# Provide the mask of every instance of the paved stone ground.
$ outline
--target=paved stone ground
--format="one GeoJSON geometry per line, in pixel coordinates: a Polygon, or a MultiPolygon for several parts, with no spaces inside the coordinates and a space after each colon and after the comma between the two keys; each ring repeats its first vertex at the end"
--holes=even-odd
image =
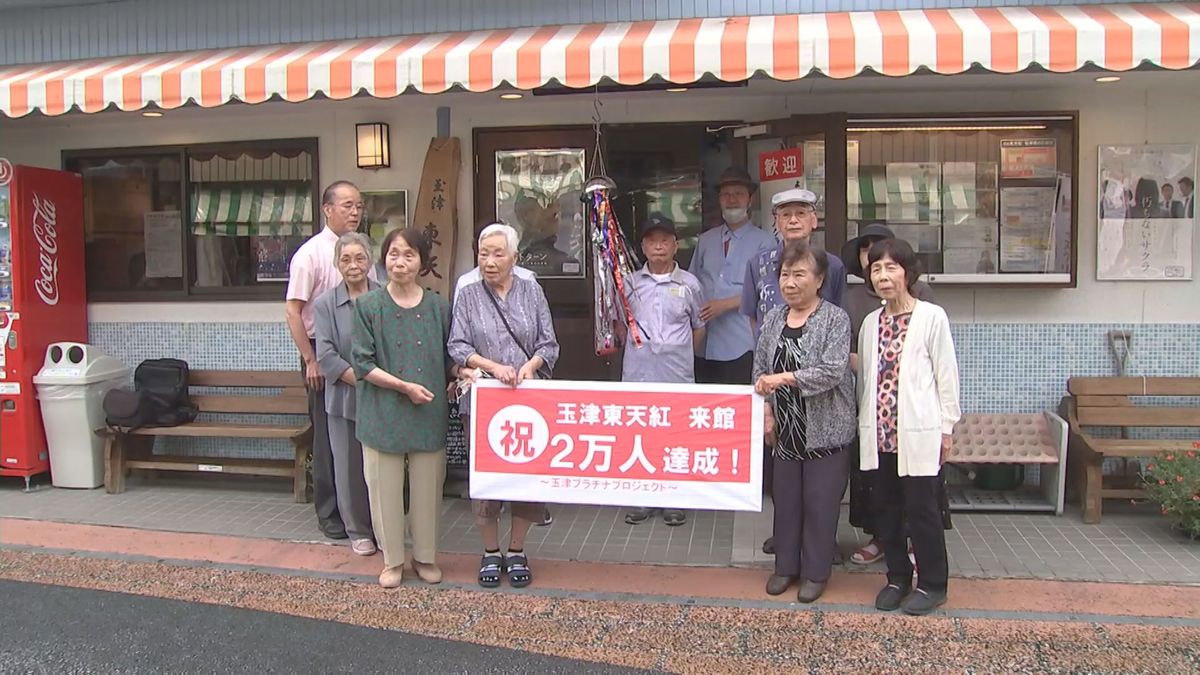
{"type": "Polygon", "coordinates": [[[543,592],[485,591],[407,585],[396,591],[344,580],[7,550],[0,550],[0,579],[112,591],[271,612],[389,630],[637,668],[686,673],[747,672],[1126,672],[1193,673],[1200,669],[1200,620],[1168,619],[1039,615],[1022,618],[946,614],[916,618],[864,610],[779,609],[737,602],[664,602],[618,598],[582,598],[543,592]]]}
{"type": "MultiPolygon", "coordinates": [[[[1153,509],[1109,501],[1102,524],[1084,525],[1073,509],[1064,515],[959,513],[954,516],[955,528],[946,534],[953,577],[1042,579],[1200,584],[1200,545],[1176,535],[1153,509]]],[[[311,505],[294,503],[284,482],[193,479],[163,479],[132,483],[126,494],[108,495],[102,490],[66,490],[47,487],[25,494],[19,481],[0,481],[0,517],[7,517],[303,541],[324,541],[315,524],[311,505]]],[[[760,552],[762,540],[770,534],[771,514],[769,502],[762,513],[693,512],[687,525],[671,529],[658,520],[635,527],[625,525],[621,509],[565,505],[552,507],[555,520],[550,527],[533,528],[526,546],[533,556],[550,559],[708,566],[770,566],[772,558],[760,552]]],[[[440,550],[473,554],[479,547],[467,501],[448,498],[444,503],[440,550]]],[[[867,540],[842,517],[838,542],[847,555],[867,540]]],[[[880,563],[866,571],[880,572],[880,563]]]]}

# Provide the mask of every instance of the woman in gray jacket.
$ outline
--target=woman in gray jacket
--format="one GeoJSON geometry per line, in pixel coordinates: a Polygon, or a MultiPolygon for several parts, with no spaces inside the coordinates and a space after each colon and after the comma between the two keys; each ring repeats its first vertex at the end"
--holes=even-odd
{"type": "Polygon", "coordinates": [[[356,377],[350,364],[354,309],[354,303],[358,297],[379,286],[367,276],[371,268],[371,246],[368,238],[363,234],[352,232],[341,236],[335,245],[335,263],[344,281],[327,291],[315,300],[313,307],[318,366],[326,382],[325,397],[331,447],[334,460],[334,477],[337,503],[355,554],[369,556],[376,552],[367,487],[364,476],[362,447],[356,436],[356,377]]]}
{"type": "Polygon", "coordinates": [[[779,265],[779,285],[787,306],[772,309],[765,318],[755,354],[753,375],[756,392],[767,397],[765,430],[773,438],[774,475],[773,479],[775,570],[765,588],[770,595],[783,594],[792,583],[802,577],[798,600],[809,604],[822,595],[832,571],[841,498],[848,479],[851,455],[846,448],[854,436],[856,423],[852,380],[849,368],[850,339],[849,318],[845,311],[818,296],[828,269],[826,253],[799,241],[787,244],[779,265]]]}

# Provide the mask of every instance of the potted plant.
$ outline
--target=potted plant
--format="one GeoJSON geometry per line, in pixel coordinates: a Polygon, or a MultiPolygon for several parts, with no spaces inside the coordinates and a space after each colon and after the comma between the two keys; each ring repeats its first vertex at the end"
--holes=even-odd
{"type": "Polygon", "coordinates": [[[1161,455],[1146,466],[1142,476],[1149,497],[1159,504],[1162,514],[1172,519],[1174,527],[1193,539],[1200,539],[1200,442],[1196,442],[1197,450],[1161,455]]]}

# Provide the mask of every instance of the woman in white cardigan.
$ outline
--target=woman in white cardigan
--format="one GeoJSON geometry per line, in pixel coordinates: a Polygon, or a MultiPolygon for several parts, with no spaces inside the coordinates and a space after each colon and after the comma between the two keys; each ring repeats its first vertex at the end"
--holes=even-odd
{"type": "Polygon", "coordinates": [[[860,467],[873,482],[874,506],[878,538],[882,541],[888,570],[888,583],[876,598],[876,608],[887,612],[900,608],[909,614],[925,615],[946,602],[948,567],[940,505],[941,465],[950,452],[954,425],[961,418],[957,363],[947,315],[941,307],[915,298],[910,291],[920,275],[918,261],[911,247],[902,240],[889,239],[876,242],[869,251],[869,281],[885,305],[865,318],[859,336],[859,411],[860,467]],[[906,532],[911,539],[919,572],[915,592],[912,588],[914,567],[907,554],[906,532]]]}

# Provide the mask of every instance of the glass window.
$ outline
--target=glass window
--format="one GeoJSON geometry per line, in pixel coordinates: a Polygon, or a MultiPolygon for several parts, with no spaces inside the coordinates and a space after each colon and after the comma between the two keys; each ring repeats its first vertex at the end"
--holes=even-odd
{"type": "Polygon", "coordinates": [[[1069,281],[1073,272],[1073,234],[1072,189],[1074,116],[850,120],[847,129],[847,238],[854,238],[860,226],[882,222],[915,248],[927,272],[945,280],[982,275],[1034,275],[1055,281],[1069,281]]]}
{"type": "Polygon", "coordinates": [[[85,157],[67,162],[67,168],[83,177],[87,289],[92,292],[157,291],[183,291],[182,273],[171,275],[162,258],[175,255],[177,269],[181,254],[180,206],[182,197],[181,154],[177,151],[85,157]],[[165,246],[152,246],[162,238],[146,237],[146,223],[169,222],[172,213],[176,224],[175,242],[167,241],[165,246]]]}
{"type": "Polygon", "coordinates": [[[65,154],[65,167],[83,175],[88,289],[90,297],[110,300],[180,298],[191,296],[277,297],[286,281],[289,257],[316,229],[316,140],[216,144],[178,148],[85,151],[65,154]]]}

